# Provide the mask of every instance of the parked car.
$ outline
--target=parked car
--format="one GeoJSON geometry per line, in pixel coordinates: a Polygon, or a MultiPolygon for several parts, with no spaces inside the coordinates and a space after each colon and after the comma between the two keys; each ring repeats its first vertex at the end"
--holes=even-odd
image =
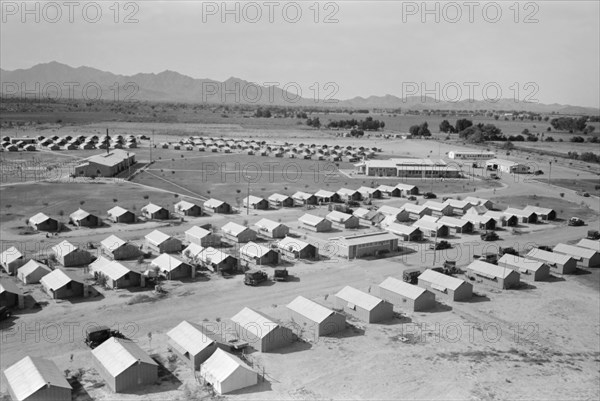
{"type": "Polygon", "coordinates": [[[431,192],[425,192],[427,193],[424,193],[423,197],[426,199],[434,199],[438,197],[433,193],[431,192]]]}
{"type": "Polygon", "coordinates": [[[410,196],[406,199],[413,201],[417,200],[417,198],[413,195],[410,196]]]}
{"type": "Polygon", "coordinates": [[[583,220],[577,217],[571,217],[568,222],[568,226],[582,226],[586,223],[583,220]]]}
{"type": "Polygon", "coordinates": [[[267,275],[264,271],[256,269],[251,269],[253,270],[248,270],[245,274],[244,280],[244,284],[251,286],[255,286],[259,284],[268,280],[268,276],[267,275]]]}
{"type": "Polygon", "coordinates": [[[534,175],[542,175],[545,173],[541,170],[536,170],[534,173],[534,175]]]}
{"type": "Polygon", "coordinates": [[[408,269],[403,272],[403,281],[412,284],[417,284],[418,280],[418,276],[424,271],[421,269],[408,269]]]}
{"type": "Polygon", "coordinates": [[[600,232],[597,230],[588,230],[587,235],[587,239],[595,240],[600,239],[600,232]]]}
{"type": "Polygon", "coordinates": [[[11,314],[10,310],[6,306],[2,306],[1,308],[0,306],[0,321],[10,318],[11,314]]]}
{"type": "Polygon", "coordinates": [[[440,250],[452,248],[452,246],[449,242],[445,240],[442,240],[434,244],[430,244],[429,249],[434,250],[440,250]]]}
{"type": "Polygon", "coordinates": [[[480,236],[483,241],[494,241],[499,239],[499,237],[497,233],[493,231],[486,231],[486,232],[481,234],[480,236]]]}

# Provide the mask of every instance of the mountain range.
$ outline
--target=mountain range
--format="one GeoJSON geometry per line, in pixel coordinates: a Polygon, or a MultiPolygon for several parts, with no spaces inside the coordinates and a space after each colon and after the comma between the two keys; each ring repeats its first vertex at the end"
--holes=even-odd
{"type": "Polygon", "coordinates": [[[278,87],[266,87],[257,85],[239,78],[232,77],[222,82],[210,79],[197,79],[169,70],[157,74],[151,73],[140,73],[130,76],[116,74],[89,67],[73,67],[57,62],[51,62],[36,65],[28,69],[19,69],[11,71],[0,69],[0,82],[3,96],[28,94],[34,94],[41,98],[52,97],[84,99],[123,100],[133,100],[157,102],[211,103],[216,104],[248,104],[282,106],[318,106],[332,108],[422,110],[427,109],[450,110],[514,110],[541,113],[556,112],[562,114],[598,114],[600,109],[570,105],[517,102],[511,99],[501,99],[496,102],[480,100],[464,100],[456,102],[440,101],[430,97],[415,96],[403,98],[389,94],[382,96],[357,97],[331,102],[315,102],[314,99],[298,97],[295,91],[285,91],[278,87]]]}

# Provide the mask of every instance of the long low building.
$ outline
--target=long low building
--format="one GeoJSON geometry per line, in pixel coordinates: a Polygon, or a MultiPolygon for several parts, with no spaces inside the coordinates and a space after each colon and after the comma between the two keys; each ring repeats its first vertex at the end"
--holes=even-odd
{"type": "Polygon", "coordinates": [[[497,262],[499,266],[512,269],[518,271],[521,279],[535,281],[543,281],[549,279],[550,275],[550,267],[546,264],[540,261],[529,259],[514,255],[508,254],[504,254],[497,262]]]}
{"type": "Polygon", "coordinates": [[[466,275],[477,282],[484,283],[498,289],[508,289],[518,287],[520,284],[520,273],[513,269],[492,264],[478,260],[474,260],[466,269],[466,275]]]}
{"type": "Polygon", "coordinates": [[[283,259],[289,260],[304,259],[312,260],[318,258],[318,252],[317,248],[313,245],[304,241],[300,240],[296,238],[289,237],[285,237],[277,243],[277,248],[283,259]]]}
{"type": "Polygon", "coordinates": [[[260,352],[270,352],[287,346],[294,342],[296,338],[292,330],[277,323],[272,319],[252,309],[246,307],[231,318],[236,332],[239,338],[243,341],[248,342],[251,347],[260,352]]]}
{"type": "Polygon", "coordinates": [[[117,149],[113,149],[108,152],[100,154],[90,157],[83,163],[75,167],[75,176],[92,177],[112,177],[126,170],[135,165],[135,153],[125,151],[117,149]]]}
{"type": "Polygon", "coordinates": [[[337,211],[332,211],[326,215],[326,219],[330,221],[333,227],[340,229],[350,229],[357,228],[361,225],[359,219],[351,214],[344,213],[337,211]]]}
{"type": "Polygon", "coordinates": [[[582,248],[586,248],[594,250],[597,252],[600,252],[600,241],[596,240],[586,239],[582,239],[575,245],[582,248]]]}
{"type": "Polygon", "coordinates": [[[580,247],[576,246],[559,243],[553,248],[553,252],[566,255],[571,257],[576,260],[578,265],[589,268],[592,267],[596,267],[600,266],[600,252],[587,248],[580,247]]]}
{"type": "Polygon", "coordinates": [[[334,295],[334,302],[335,308],[364,322],[371,323],[376,323],[392,319],[394,315],[392,304],[372,295],[358,290],[350,286],[346,286],[334,295]]]}
{"type": "Polygon", "coordinates": [[[306,213],[298,219],[300,227],[311,231],[320,232],[324,232],[331,231],[332,227],[332,222],[322,217],[306,213]]]}
{"type": "Polygon", "coordinates": [[[442,160],[424,159],[393,158],[386,160],[368,160],[355,164],[359,174],[364,174],[368,176],[393,177],[418,178],[456,178],[460,177],[460,170],[453,166],[451,166],[442,160]]]}
{"type": "Polygon", "coordinates": [[[336,333],[344,330],[346,325],[346,320],[345,316],[313,301],[301,296],[299,296],[287,305],[292,321],[302,329],[303,336],[311,340],[316,340],[320,337],[336,333]]]}
{"type": "Polygon", "coordinates": [[[174,328],[167,332],[167,343],[178,356],[181,359],[193,369],[198,370],[201,364],[205,362],[217,349],[217,343],[205,334],[201,327],[184,320],[174,328]]]}
{"type": "Polygon", "coordinates": [[[382,228],[386,229],[385,230],[398,236],[404,241],[411,242],[417,242],[423,240],[423,234],[421,230],[417,227],[404,225],[399,223],[391,223],[382,228]]]}
{"type": "Polygon", "coordinates": [[[338,245],[337,254],[350,259],[368,256],[375,256],[387,253],[394,252],[398,249],[398,238],[396,235],[383,231],[379,232],[360,234],[352,236],[334,238],[330,239],[338,245]]]}
{"type": "Polygon", "coordinates": [[[6,387],[12,399],[20,401],[71,401],[72,397],[72,388],[66,379],[63,372],[58,368],[54,362],[41,358],[27,356],[5,369],[4,374],[6,387]]]}
{"type": "Polygon", "coordinates": [[[411,312],[428,310],[435,307],[435,294],[421,287],[407,283],[398,279],[392,277],[388,277],[383,282],[378,285],[378,294],[380,298],[392,304],[402,310],[411,312]]]}
{"type": "Polygon", "coordinates": [[[528,165],[507,160],[501,159],[493,159],[486,161],[486,169],[493,171],[498,171],[511,174],[525,174],[530,172],[530,168],[528,165]]]}
{"type": "Polygon", "coordinates": [[[573,274],[577,269],[577,261],[570,256],[554,252],[550,252],[536,248],[530,250],[526,256],[527,258],[537,260],[546,263],[551,269],[551,271],[560,274],[573,274]]]}
{"type": "Polygon", "coordinates": [[[432,292],[438,297],[449,301],[467,301],[472,297],[473,289],[473,285],[463,280],[428,269],[418,276],[418,285],[432,292]]]}

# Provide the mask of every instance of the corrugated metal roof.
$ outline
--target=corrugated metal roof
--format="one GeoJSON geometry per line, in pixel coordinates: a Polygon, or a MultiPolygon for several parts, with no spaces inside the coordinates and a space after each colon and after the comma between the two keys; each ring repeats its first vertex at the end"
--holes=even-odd
{"type": "Polygon", "coordinates": [[[300,222],[308,225],[315,226],[322,222],[325,219],[322,217],[306,213],[297,220],[300,222]]]}
{"type": "Polygon", "coordinates": [[[433,284],[435,284],[446,289],[455,290],[462,285],[466,281],[453,277],[428,269],[421,274],[418,278],[433,284]]]}
{"type": "Polygon", "coordinates": [[[269,248],[265,247],[254,242],[249,242],[240,248],[240,255],[256,258],[264,257],[270,250],[269,248]]]}
{"type": "Polygon", "coordinates": [[[330,198],[335,195],[335,193],[330,191],[320,189],[321,190],[317,191],[314,195],[317,197],[328,198],[330,198]]]}
{"type": "Polygon", "coordinates": [[[161,271],[169,272],[177,268],[184,263],[180,260],[166,253],[163,253],[160,255],[151,262],[151,265],[159,267],[161,271]]]}
{"type": "Polygon", "coordinates": [[[133,365],[139,361],[142,363],[158,366],[154,360],[133,341],[115,338],[111,338],[100,345],[91,351],[94,356],[104,367],[112,377],[116,377],[133,365]]]}
{"type": "Polygon", "coordinates": [[[269,196],[268,200],[276,202],[282,202],[290,198],[289,196],[277,193],[276,193],[269,196]]]}
{"type": "Polygon", "coordinates": [[[446,210],[449,206],[449,205],[435,201],[428,201],[423,204],[423,208],[428,208],[432,210],[441,211],[446,210]]]}
{"type": "Polygon", "coordinates": [[[71,281],[82,282],[69,275],[69,273],[59,269],[55,269],[50,273],[41,278],[40,282],[43,286],[55,291],[56,290],[61,288],[71,281]]]}
{"type": "Polygon", "coordinates": [[[248,201],[250,205],[255,205],[265,200],[264,198],[259,197],[251,195],[249,197],[245,197],[243,200],[243,201],[245,205],[248,201]]]}
{"type": "Polygon", "coordinates": [[[600,241],[588,239],[581,239],[577,244],[578,247],[586,248],[594,250],[598,252],[600,252],[600,241]]]}
{"type": "Polygon", "coordinates": [[[471,270],[476,273],[480,273],[485,276],[492,277],[500,278],[504,279],[514,271],[510,268],[506,268],[478,260],[475,260],[467,266],[467,269],[471,270]]]}
{"type": "Polygon", "coordinates": [[[528,218],[532,215],[536,213],[530,210],[523,210],[515,208],[507,208],[504,212],[505,215],[514,215],[520,217],[528,217],[528,218]]]}
{"type": "Polygon", "coordinates": [[[186,211],[191,209],[196,205],[190,202],[189,202],[182,200],[174,205],[176,210],[181,210],[186,211]]]}
{"type": "Polygon", "coordinates": [[[424,293],[427,291],[420,287],[402,281],[398,279],[392,277],[388,277],[381,283],[379,285],[380,288],[388,290],[400,295],[406,297],[410,299],[415,300],[424,293]]]}
{"type": "Polygon", "coordinates": [[[334,311],[313,301],[301,296],[298,296],[291,302],[286,306],[291,310],[296,312],[306,317],[312,321],[318,323],[322,322],[334,313],[334,311]]]}
{"type": "Polygon", "coordinates": [[[13,246],[7,249],[3,252],[0,255],[0,262],[4,265],[10,264],[11,263],[23,257],[23,256],[18,249],[13,246]]]}
{"type": "Polygon", "coordinates": [[[594,257],[598,252],[588,248],[571,245],[564,244],[559,242],[553,249],[553,251],[571,256],[574,258],[584,258],[589,259],[594,257]]]}
{"type": "Polygon", "coordinates": [[[411,191],[415,189],[416,187],[417,186],[413,185],[399,183],[399,184],[396,185],[395,188],[398,188],[404,191],[411,191]]]}
{"type": "Polygon", "coordinates": [[[207,208],[217,208],[224,204],[225,202],[223,201],[212,198],[211,198],[204,203],[204,207],[207,208]]]}
{"type": "Polygon", "coordinates": [[[401,209],[406,211],[408,212],[415,213],[419,214],[427,210],[428,210],[428,208],[423,206],[424,205],[418,205],[411,203],[404,203],[406,204],[402,205],[401,209]]]}
{"type": "Polygon", "coordinates": [[[260,338],[264,338],[266,336],[272,331],[279,326],[274,320],[254,310],[247,307],[244,307],[243,309],[231,318],[231,320],[260,338]]]}
{"type": "MultiPolygon", "coordinates": [[[[450,227],[463,227],[468,223],[471,221],[448,216],[442,216],[438,221],[438,222],[450,227]]],[[[476,217],[479,218],[479,216],[476,217]]]]}
{"type": "Polygon", "coordinates": [[[52,247],[52,251],[56,254],[57,257],[63,257],[79,249],[78,248],[78,247],[72,244],[69,241],[65,240],[60,243],[52,247]]]}
{"type": "Polygon", "coordinates": [[[235,356],[228,353],[219,348],[201,365],[201,373],[203,377],[208,377],[212,381],[219,382],[223,382],[226,380],[235,372],[240,368],[253,372],[255,372],[241,360],[235,356]]]}
{"type": "Polygon", "coordinates": [[[373,194],[376,190],[377,191],[379,190],[377,188],[373,188],[364,186],[360,186],[357,191],[361,193],[373,194]]]}
{"type": "Polygon", "coordinates": [[[539,215],[547,215],[554,211],[554,210],[549,208],[545,208],[529,205],[527,205],[523,210],[527,211],[531,211],[539,215]]]}
{"type": "Polygon", "coordinates": [[[19,275],[22,275],[27,276],[39,269],[41,269],[49,273],[51,272],[50,268],[47,266],[34,260],[30,260],[18,269],[19,275]]]}
{"type": "Polygon", "coordinates": [[[37,214],[29,218],[29,222],[36,225],[44,222],[50,219],[50,217],[49,217],[43,213],[37,213],[37,214]]]}
{"type": "Polygon", "coordinates": [[[101,242],[101,246],[111,252],[126,244],[126,241],[125,241],[114,235],[111,235],[105,239],[101,242]]]}
{"type": "Polygon", "coordinates": [[[350,196],[353,195],[359,191],[351,189],[345,188],[340,188],[337,192],[337,194],[342,195],[346,195],[350,196]]]}
{"type": "Polygon", "coordinates": [[[390,193],[396,189],[397,187],[390,186],[386,185],[380,185],[376,188],[382,192],[389,193],[390,193]]]}
{"type": "Polygon", "coordinates": [[[108,154],[104,153],[97,155],[92,156],[88,158],[88,162],[92,162],[103,165],[112,167],[121,163],[129,157],[135,156],[135,153],[127,152],[122,150],[116,149],[112,149],[108,154]]]}
{"type": "Polygon", "coordinates": [[[392,222],[394,223],[387,224],[385,227],[386,231],[396,234],[401,235],[413,235],[416,231],[420,231],[419,227],[409,226],[403,224],[392,222]]]}
{"type": "Polygon", "coordinates": [[[244,231],[249,230],[249,228],[234,222],[228,222],[228,223],[224,225],[221,229],[221,231],[228,234],[233,236],[237,236],[244,232],[244,231]]]}
{"type": "Polygon", "coordinates": [[[386,231],[380,231],[378,232],[370,232],[351,236],[341,237],[338,238],[338,241],[347,244],[348,246],[360,244],[366,244],[374,242],[387,241],[391,241],[399,239],[394,235],[386,231]]]}
{"type": "Polygon", "coordinates": [[[152,244],[156,246],[160,245],[161,244],[171,238],[171,236],[162,232],[158,230],[155,230],[145,236],[145,239],[152,244]]]}
{"type": "Polygon", "coordinates": [[[378,305],[384,301],[372,295],[361,291],[349,286],[346,286],[338,292],[335,296],[347,302],[352,303],[364,309],[369,311],[373,309],[378,305]]]}
{"type": "Polygon", "coordinates": [[[526,256],[532,258],[541,260],[550,264],[560,264],[562,265],[569,262],[572,258],[570,256],[554,252],[550,252],[536,248],[530,250],[526,256]]]}
{"type": "MultiPolygon", "coordinates": [[[[430,230],[438,230],[443,224],[441,223],[432,221],[428,219],[422,218],[413,223],[413,226],[416,227],[425,229],[430,230]]],[[[423,216],[426,217],[428,216],[423,216]]]]}
{"type": "Polygon", "coordinates": [[[167,332],[167,336],[180,347],[192,355],[197,355],[203,350],[215,343],[215,341],[204,334],[199,327],[189,322],[184,320],[174,328],[167,332]]]}
{"type": "Polygon", "coordinates": [[[49,385],[51,386],[63,388],[71,390],[72,389],[63,374],[53,362],[42,358],[27,356],[3,371],[8,383],[17,400],[25,400],[41,389],[49,385]]]}

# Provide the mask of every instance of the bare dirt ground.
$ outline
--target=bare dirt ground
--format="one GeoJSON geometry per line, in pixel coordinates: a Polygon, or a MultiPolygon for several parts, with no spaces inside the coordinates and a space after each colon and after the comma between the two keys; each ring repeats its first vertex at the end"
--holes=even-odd
{"type": "MultiPolygon", "coordinates": [[[[583,268],[578,274],[530,284],[516,290],[500,291],[475,283],[476,296],[469,302],[439,304],[433,311],[413,313],[399,310],[395,320],[378,325],[352,321],[342,334],[311,343],[300,342],[271,354],[251,353],[248,358],[265,377],[259,385],[226,397],[233,399],[538,399],[597,399],[600,362],[600,301],[600,270],[583,268]]],[[[168,354],[165,333],[182,320],[216,322],[230,317],[247,305],[284,321],[290,320],[284,306],[299,294],[330,306],[332,295],[347,284],[368,292],[387,276],[401,277],[403,269],[434,265],[434,254],[426,244],[415,248],[417,252],[383,259],[345,260],[332,254],[324,261],[296,264],[288,268],[295,280],[256,287],[244,286],[240,275],[228,279],[210,274],[189,282],[167,281],[165,298],[143,303],[137,295],[153,297],[151,291],[100,290],[97,297],[72,302],[50,300],[37,285],[23,287],[28,295],[42,304],[42,309],[25,309],[1,325],[2,370],[26,355],[45,356],[55,361],[60,369],[82,370],[80,399],[190,399],[194,396],[209,397],[188,370],[168,354]],[[139,393],[118,396],[109,392],[90,365],[89,351],[82,341],[82,328],[93,323],[113,325],[134,339],[150,354],[155,354],[173,375],[164,374],[160,385],[151,386],[139,393]]],[[[135,242],[156,227],[181,238],[189,225],[211,223],[218,227],[230,221],[253,223],[262,217],[280,220],[301,236],[325,249],[328,238],[350,232],[308,233],[297,229],[296,218],[307,211],[300,208],[205,217],[178,222],[119,225],[95,229],[74,229],[49,239],[42,234],[20,235],[24,217],[43,209],[51,214],[74,211],[79,206],[102,215],[114,205],[113,198],[138,209],[149,200],[169,204],[177,200],[173,194],[130,183],[99,184],[55,183],[3,184],[0,188],[2,250],[14,243],[46,252],[51,245],[64,239],[79,243],[98,242],[112,233],[135,242]]],[[[559,242],[573,242],[585,236],[588,229],[599,229],[599,198],[582,198],[572,190],[555,187],[543,176],[538,180],[531,176],[503,176],[498,187],[487,187],[474,181],[468,188],[435,186],[438,196],[478,196],[506,202],[513,198],[517,204],[553,201],[552,207],[561,207],[560,220],[549,224],[523,225],[518,236],[507,230],[499,231],[500,242],[482,243],[476,234],[452,237],[453,249],[436,252],[436,265],[443,259],[456,259],[459,266],[466,266],[475,254],[495,246],[511,246],[521,250],[536,244],[554,245],[559,242]],[[587,227],[567,227],[565,220],[577,212],[586,218],[587,227]]],[[[360,141],[385,147],[388,154],[421,157],[441,155],[457,146],[431,141],[360,141]]],[[[565,180],[594,179],[594,173],[577,170],[567,165],[552,165],[552,177],[565,180]]],[[[352,143],[351,139],[314,138],[310,142],[352,143]]],[[[205,132],[230,129],[220,126],[185,128],[205,132]]],[[[147,130],[146,124],[120,126],[124,131],[147,130]]],[[[232,136],[247,135],[246,130],[231,129],[232,136]]],[[[322,216],[328,211],[323,207],[308,211],[322,216]]],[[[396,204],[406,201],[382,200],[374,204],[396,204]]],[[[70,129],[93,132],[96,126],[70,129]]],[[[418,185],[427,190],[429,181],[418,185]]],[[[7,390],[2,380],[0,390],[7,390]]]]}

